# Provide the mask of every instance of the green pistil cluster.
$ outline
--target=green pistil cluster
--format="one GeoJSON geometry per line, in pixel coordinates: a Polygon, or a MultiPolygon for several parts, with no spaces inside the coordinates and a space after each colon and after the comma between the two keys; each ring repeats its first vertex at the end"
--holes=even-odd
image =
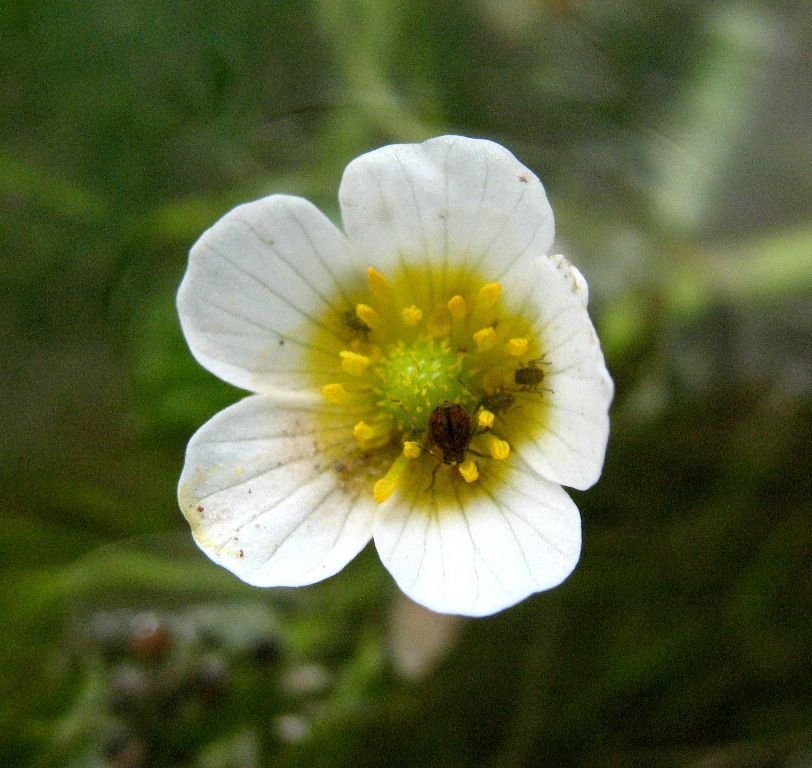
{"type": "Polygon", "coordinates": [[[399,341],[381,360],[374,372],[380,382],[372,389],[379,398],[377,406],[403,428],[422,430],[433,410],[447,401],[470,406],[473,397],[462,383],[463,356],[452,351],[447,340],[419,339],[409,344],[399,341]]]}

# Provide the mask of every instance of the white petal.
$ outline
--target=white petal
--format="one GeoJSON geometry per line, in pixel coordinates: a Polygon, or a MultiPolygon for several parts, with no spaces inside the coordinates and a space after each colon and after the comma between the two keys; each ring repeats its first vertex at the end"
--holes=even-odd
{"type": "Polygon", "coordinates": [[[580,519],[576,506],[561,487],[539,477],[511,458],[512,468],[489,478],[486,472],[471,486],[461,486],[456,502],[438,508],[434,494],[422,494],[418,500],[433,499],[434,506],[404,504],[396,499],[382,505],[375,519],[374,537],[381,559],[400,587],[410,598],[435,611],[475,616],[487,615],[511,606],[533,593],[556,586],[570,574],[579,559],[581,546],[580,519]]]}
{"type": "Polygon", "coordinates": [[[389,145],[361,156],[347,165],[338,193],[346,233],[368,263],[385,272],[401,266],[416,287],[428,276],[439,283],[437,290],[443,291],[446,269],[463,263],[476,268],[486,281],[499,280],[518,297],[526,295],[526,260],[533,254],[546,254],[552,242],[554,230],[553,214],[544,190],[537,177],[504,148],[493,142],[456,136],[444,136],[419,144],[389,145]]]}
{"type": "Polygon", "coordinates": [[[515,449],[534,470],[551,481],[582,490],[591,487],[601,475],[609,432],[608,410],[613,397],[614,385],[606,367],[598,339],[586,309],[587,284],[573,266],[540,258],[537,303],[526,311],[535,313],[535,328],[540,340],[545,362],[541,365],[545,373],[542,393],[525,396],[526,406],[514,422],[522,430],[524,439],[513,438],[515,449]],[[527,398],[544,396],[544,408],[534,408],[527,398]]]}
{"type": "Polygon", "coordinates": [[[352,305],[333,306],[336,301],[344,302],[342,291],[350,265],[345,237],[318,209],[302,198],[274,195],[234,208],[204,233],[191,249],[188,267],[178,293],[178,309],[184,334],[196,359],[209,370],[234,385],[257,392],[298,389],[306,385],[304,369],[334,365],[340,342],[329,329],[321,327],[324,314],[332,307],[339,313],[352,305]]]}
{"type": "Polygon", "coordinates": [[[252,395],[214,416],[190,440],[178,491],[181,508],[191,526],[196,543],[212,559],[248,583],[260,586],[293,586],[313,583],[336,573],[359,552],[370,539],[374,504],[369,487],[357,496],[330,457],[350,435],[357,416],[322,413],[320,401],[299,396],[283,401],[252,395]]]}

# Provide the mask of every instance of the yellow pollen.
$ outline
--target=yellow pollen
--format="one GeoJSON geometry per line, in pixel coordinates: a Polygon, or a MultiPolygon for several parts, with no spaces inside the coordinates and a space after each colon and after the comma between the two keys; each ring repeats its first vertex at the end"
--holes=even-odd
{"type": "Polygon", "coordinates": [[[355,313],[357,317],[371,329],[374,329],[380,326],[381,320],[377,312],[371,307],[365,304],[359,303],[356,307],[355,313]]]}
{"type": "Polygon", "coordinates": [[[329,383],[331,384],[324,385],[321,390],[323,395],[328,402],[335,404],[343,404],[348,402],[349,398],[349,394],[343,385],[339,383],[329,383]]]}
{"type": "Polygon", "coordinates": [[[501,284],[497,282],[491,282],[486,284],[480,289],[477,304],[479,308],[486,309],[492,307],[497,301],[501,293],[501,284]]]}
{"type": "Polygon", "coordinates": [[[403,323],[408,326],[416,326],[423,320],[423,313],[421,309],[414,305],[410,305],[402,310],[401,315],[403,323]]]}
{"type": "Polygon", "coordinates": [[[419,444],[413,441],[405,441],[403,444],[403,455],[407,458],[413,459],[418,458],[421,454],[423,449],[419,444]]]}
{"type": "Polygon", "coordinates": [[[353,434],[356,439],[362,442],[371,440],[375,435],[375,431],[366,422],[362,420],[355,425],[353,429],[353,434]]]}
{"type": "Polygon", "coordinates": [[[466,482],[471,483],[477,480],[479,474],[477,466],[474,460],[469,458],[458,465],[458,470],[466,482]]]}
{"type": "Polygon", "coordinates": [[[389,298],[391,290],[391,286],[385,276],[371,265],[368,269],[368,281],[374,295],[380,300],[384,300],[389,298]]]}
{"type": "Polygon", "coordinates": [[[342,405],[362,403],[368,401],[368,385],[359,387],[358,391],[354,389],[349,390],[340,383],[330,383],[323,386],[321,389],[322,394],[329,403],[342,405]]]}
{"type": "Polygon", "coordinates": [[[488,326],[477,331],[473,334],[473,338],[476,344],[478,351],[483,352],[492,349],[496,343],[496,332],[493,326],[488,326]]]}
{"type": "Polygon", "coordinates": [[[355,424],[353,430],[353,434],[360,444],[361,449],[366,450],[370,450],[382,447],[390,441],[392,434],[392,424],[388,419],[375,418],[371,424],[362,420],[355,424]]]}
{"type": "Polygon", "coordinates": [[[489,450],[493,459],[498,460],[506,460],[510,452],[510,447],[507,442],[492,435],[489,442],[489,450]]]}
{"type": "Polygon", "coordinates": [[[493,425],[495,416],[493,412],[483,409],[477,413],[478,427],[484,429],[490,429],[493,425]]]}
{"type": "Polygon", "coordinates": [[[508,341],[505,349],[508,355],[516,357],[520,357],[526,354],[529,344],[528,338],[513,338],[508,341]]]}
{"type": "Polygon", "coordinates": [[[459,295],[455,295],[447,302],[447,308],[451,315],[453,321],[459,323],[465,318],[467,311],[466,303],[463,297],[459,295]]]}
{"type": "Polygon", "coordinates": [[[393,463],[385,475],[377,481],[374,486],[373,493],[374,498],[377,503],[382,503],[391,496],[397,485],[408,463],[408,459],[403,456],[399,456],[393,463]]]}
{"type": "Polygon", "coordinates": [[[353,376],[361,377],[366,372],[372,361],[368,356],[347,350],[342,350],[339,354],[342,359],[342,367],[345,372],[353,376]]]}

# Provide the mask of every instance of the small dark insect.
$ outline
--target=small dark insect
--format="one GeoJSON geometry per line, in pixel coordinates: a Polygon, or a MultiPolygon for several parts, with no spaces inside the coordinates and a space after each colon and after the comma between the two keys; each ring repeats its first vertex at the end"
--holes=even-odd
{"type": "Polygon", "coordinates": [[[442,463],[450,465],[462,463],[465,459],[465,455],[474,433],[471,416],[461,405],[446,401],[441,405],[434,409],[428,420],[428,432],[431,443],[438,448],[442,455],[442,463]]]}
{"type": "Polygon", "coordinates": [[[371,331],[370,327],[358,317],[354,311],[348,310],[343,313],[343,322],[345,326],[355,333],[361,334],[365,336],[371,331]]]}
{"type": "Polygon", "coordinates": [[[503,391],[498,391],[491,394],[483,395],[480,399],[476,410],[483,409],[496,413],[504,411],[513,406],[515,399],[514,395],[509,392],[503,391]]]}
{"type": "Polygon", "coordinates": [[[544,361],[540,358],[528,362],[527,366],[517,369],[514,373],[514,380],[515,384],[525,391],[537,391],[545,376],[545,370],[539,367],[544,361]]]}

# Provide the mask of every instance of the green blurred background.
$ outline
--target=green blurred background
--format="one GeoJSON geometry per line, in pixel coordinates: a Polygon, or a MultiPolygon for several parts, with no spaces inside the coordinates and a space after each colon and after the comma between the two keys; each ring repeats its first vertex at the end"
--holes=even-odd
{"type": "Polygon", "coordinates": [[[662,2],[583,0],[348,0],[5,2],[0,6],[0,149],[2,396],[0,551],[0,765],[244,768],[271,766],[693,766],[697,768],[812,765],[812,541],[810,475],[812,360],[812,3],[786,1],[662,2]],[[196,552],[176,505],[175,487],[187,438],[210,415],[241,396],[193,363],[179,331],[173,300],[191,242],[232,205],[274,191],[303,194],[336,217],[336,192],[343,166],[356,155],[387,142],[419,140],[450,131],[502,142],[543,179],[557,215],[558,245],[590,280],[593,313],[618,388],[605,474],[594,490],[575,494],[584,518],[583,562],[563,586],[491,618],[467,621],[432,616],[405,602],[369,547],[344,573],[310,589],[261,591],[243,585],[196,552]]]}

